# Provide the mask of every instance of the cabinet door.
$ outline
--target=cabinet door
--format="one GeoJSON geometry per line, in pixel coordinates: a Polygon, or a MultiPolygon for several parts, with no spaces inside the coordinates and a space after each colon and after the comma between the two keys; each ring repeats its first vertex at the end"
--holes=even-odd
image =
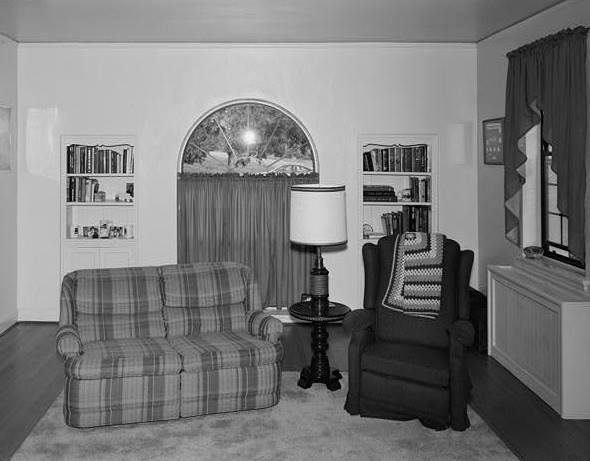
{"type": "Polygon", "coordinates": [[[129,248],[123,247],[121,248],[102,248],[100,251],[100,267],[104,268],[129,267],[137,264],[135,248],[129,248]]]}
{"type": "Polygon", "coordinates": [[[62,263],[63,274],[76,270],[81,269],[98,268],[100,261],[98,248],[74,247],[65,247],[63,253],[63,265],[62,263]]]}

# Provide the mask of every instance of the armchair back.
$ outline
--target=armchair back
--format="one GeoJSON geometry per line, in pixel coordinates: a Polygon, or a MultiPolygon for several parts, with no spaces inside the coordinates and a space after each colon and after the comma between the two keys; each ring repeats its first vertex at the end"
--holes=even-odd
{"type": "Polygon", "coordinates": [[[432,347],[447,348],[449,344],[449,327],[457,318],[469,318],[469,280],[473,258],[473,252],[469,250],[461,251],[458,242],[447,238],[443,250],[443,268],[441,302],[439,314],[435,320],[407,315],[384,307],[382,302],[389,285],[392,268],[395,245],[397,235],[381,238],[376,245],[368,243],[363,247],[363,258],[365,270],[365,289],[364,308],[376,310],[376,325],[375,332],[377,339],[391,342],[419,344],[432,347]]]}

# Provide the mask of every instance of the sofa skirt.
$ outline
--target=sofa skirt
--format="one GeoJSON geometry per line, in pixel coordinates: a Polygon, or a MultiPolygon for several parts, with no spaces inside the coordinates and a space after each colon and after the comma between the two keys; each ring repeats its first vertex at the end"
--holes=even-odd
{"type": "Polygon", "coordinates": [[[100,379],[78,379],[66,376],[63,411],[66,424],[73,427],[84,428],[107,425],[113,425],[174,419],[179,418],[180,388],[180,374],[171,375],[140,376],[100,379]]]}
{"type": "Polygon", "coordinates": [[[279,362],[260,366],[237,368],[230,368],[204,371],[196,373],[181,372],[181,396],[180,413],[182,417],[264,408],[272,406],[279,402],[280,394],[281,368],[279,362]]]}

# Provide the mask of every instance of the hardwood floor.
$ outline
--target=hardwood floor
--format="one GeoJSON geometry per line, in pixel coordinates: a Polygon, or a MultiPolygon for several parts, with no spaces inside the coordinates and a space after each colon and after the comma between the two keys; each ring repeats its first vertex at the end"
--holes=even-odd
{"type": "MultiPolygon", "coordinates": [[[[519,458],[534,461],[556,461],[590,460],[590,421],[564,421],[548,406],[493,359],[483,355],[472,353],[469,357],[469,365],[474,385],[472,405],[477,412],[519,458]]],[[[55,352],[54,337],[57,325],[52,323],[19,323],[0,336],[0,460],[8,460],[61,391],[63,383],[63,367],[55,352]]],[[[311,357],[309,325],[286,324],[284,338],[285,350],[284,369],[297,371],[308,364],[311,357]]],[[[329,327],[330,341],[329,357],[332,365],[345,371],[348,338],[339,325],[333,325],[329,327]]]]}
{"type": "Polygon", "coordinates": [[[63,384],[63,366],[55,351],[55,333],[57,329],[57,323],[38,323],[17,323],[0,336],[0,461],[9,459],[61,391],[63,384]]]}

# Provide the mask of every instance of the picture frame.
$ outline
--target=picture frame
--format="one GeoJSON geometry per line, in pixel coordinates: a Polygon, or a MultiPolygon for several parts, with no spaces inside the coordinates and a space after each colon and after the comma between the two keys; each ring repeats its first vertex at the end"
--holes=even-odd
{"type": "Polygon", "coordinates": [[[503,165],[504,163],[503,141],[504,135],[504,117],[484,120],[482,122],[483,154],[484,160],[484,164],[489,165],[503,165]]]}
{"type": "Polygon", "coordinates": [[[0,103],[0,172],[10,172],[12,168],[11,161],[11,107],[0,103]]]}

